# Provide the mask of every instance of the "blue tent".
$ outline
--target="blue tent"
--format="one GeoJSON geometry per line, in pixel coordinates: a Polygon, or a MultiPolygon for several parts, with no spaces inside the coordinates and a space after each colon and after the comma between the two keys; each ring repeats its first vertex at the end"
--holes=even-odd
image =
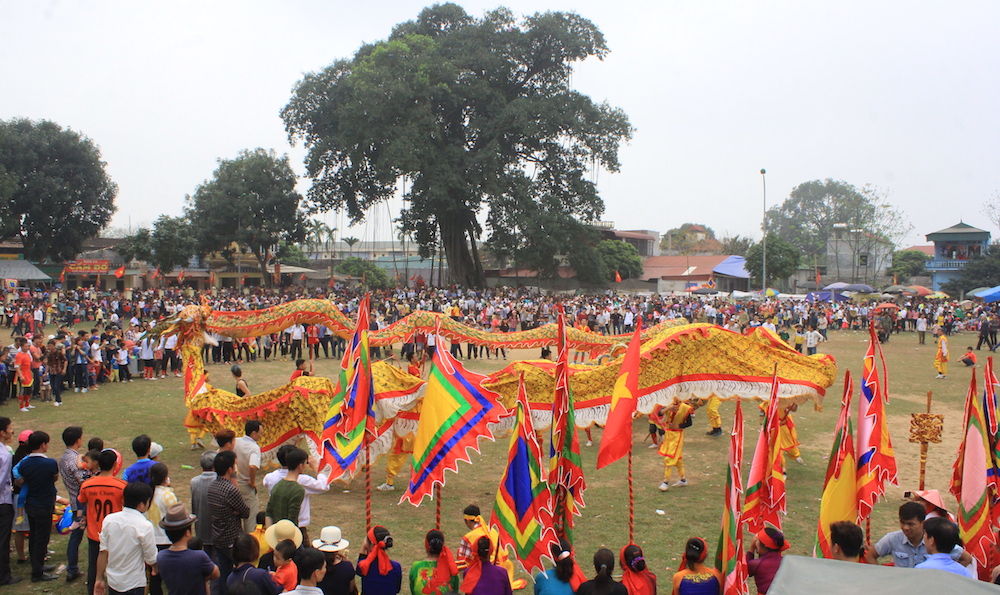
{"type": "Polygon", "coordinates": [[[837,292],[823,291],[818,292],[811,292],[806,295],[806,300],[811,302],[820,301],[834,301],[841,302],[848,301],[847,297],[837,292]]]}
{"type": "Polygon", "coordinates": [[[980,291],[975,293],[974,296],[983,299],[987,303],[991,303],[996,301],[1000,301],[1000,286],[996,286],[989,289],[980,291]]]}

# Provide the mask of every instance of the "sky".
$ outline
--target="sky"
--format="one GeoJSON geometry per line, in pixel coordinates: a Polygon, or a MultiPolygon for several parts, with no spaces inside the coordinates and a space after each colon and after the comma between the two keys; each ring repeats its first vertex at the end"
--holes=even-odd
{"type": "MultiPolygon", "coordinates": [[[[918,0],[848,1],[645,1],[550,0],[487,2],[458,2],[474,17],[503,4],[518,14],[571,10],[593,21],[605,35],[611,54],[578,65],[572,79],[577,90],[625,110],[637,132],[620,153],[621,172],[592,172],[606,206],[604,219],[623,229],[667,230],[687,222],[706,224],[720,236],[741,234],[759,238],[763,206],[779,205],[800,182],[828,178],[880,187],[914,227],[902,245],[925,244],[924,235],[961,221],[998,233],[981,210],[1000,190],[997,142],[1000,137],[1000,56],[996,33],[1000,3],[989,1],[930,2],[918,0]],[[760,169],[767,169],[765,198],[760,169]]],[[[395,24],[414,18],[430,2],[388,0],[378,2],[308,1],[0,1],[0,22],[6,24],[0,42],[0,118],[46,119],[84,133],[100,146],[110,175],[120,188],[113,226],[148,225],[160,214],[181,215],[185,197],[212,175],[219,158],[234,158],[241,149],[262,147],[289,154],[296,171],[303,176],[304,147],[290,145],[279,114],[300,77],[353,54],[362,43],[385,39],[395,24]]],[[[348,230],[347,221],[333,213],[317,216],[347,235],[388,240],[399,201],[373,211],[367,223],[348,230]]]]}

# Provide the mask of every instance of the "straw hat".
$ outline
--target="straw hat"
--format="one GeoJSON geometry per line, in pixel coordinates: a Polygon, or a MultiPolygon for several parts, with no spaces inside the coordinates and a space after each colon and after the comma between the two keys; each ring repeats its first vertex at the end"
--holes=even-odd
{"type": "Polygon", "coordinates": [[[269,527],[265,532],[265,539],[269,546],[273,548],[280,542],[287,539],[291,539],[297,548],[302,545],[303,538],[302,534],[298,527],[291,521],[287,519],[282,519],[269,527]]]}
{"type": "Polygon", "coordinates": [[[938,490],[934,489],[932,490],[915,491],[914,495],[919,498],[924,500],[931,504],[937,508],[947,511],[948,510],[942,499],[938,490]]]}
{"type": "Polygon", "coordinates": [[[314,548],[324,552],[337,552],[346,549],[349,545],[349,540],[343,539],[341,529],[335,526],[327,526],[322,529],[320,535],[319,539],[313,540],[312,544],[314,548]]]}

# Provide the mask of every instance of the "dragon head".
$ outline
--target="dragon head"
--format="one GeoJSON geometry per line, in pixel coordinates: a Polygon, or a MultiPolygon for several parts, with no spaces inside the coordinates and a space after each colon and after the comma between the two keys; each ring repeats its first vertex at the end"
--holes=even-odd
{"type": "Polygon", "coordinates": [[[207,343],[213,345],[217,343],[206,332],[207,322],[212,310],[206,297],[202,296],[200,305],[193,304],[186,306],[170,318],[164,320],[156,325],[151,332],[154,337],[178,335],[178,345],[189,343],[198,348],[207,343]]]}

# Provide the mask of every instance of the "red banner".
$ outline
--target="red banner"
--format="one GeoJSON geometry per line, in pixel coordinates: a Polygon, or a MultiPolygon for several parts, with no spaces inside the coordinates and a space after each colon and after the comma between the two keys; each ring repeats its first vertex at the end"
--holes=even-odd
{"type": "Polygon", "coordinates": [[[69,274],[80,274],[84,275],[99,274],[107,274],[109,271],[110,260],[84,259],[79,259],[74,261],[67,263],[65,267],[65,272],[69,274]]]}

